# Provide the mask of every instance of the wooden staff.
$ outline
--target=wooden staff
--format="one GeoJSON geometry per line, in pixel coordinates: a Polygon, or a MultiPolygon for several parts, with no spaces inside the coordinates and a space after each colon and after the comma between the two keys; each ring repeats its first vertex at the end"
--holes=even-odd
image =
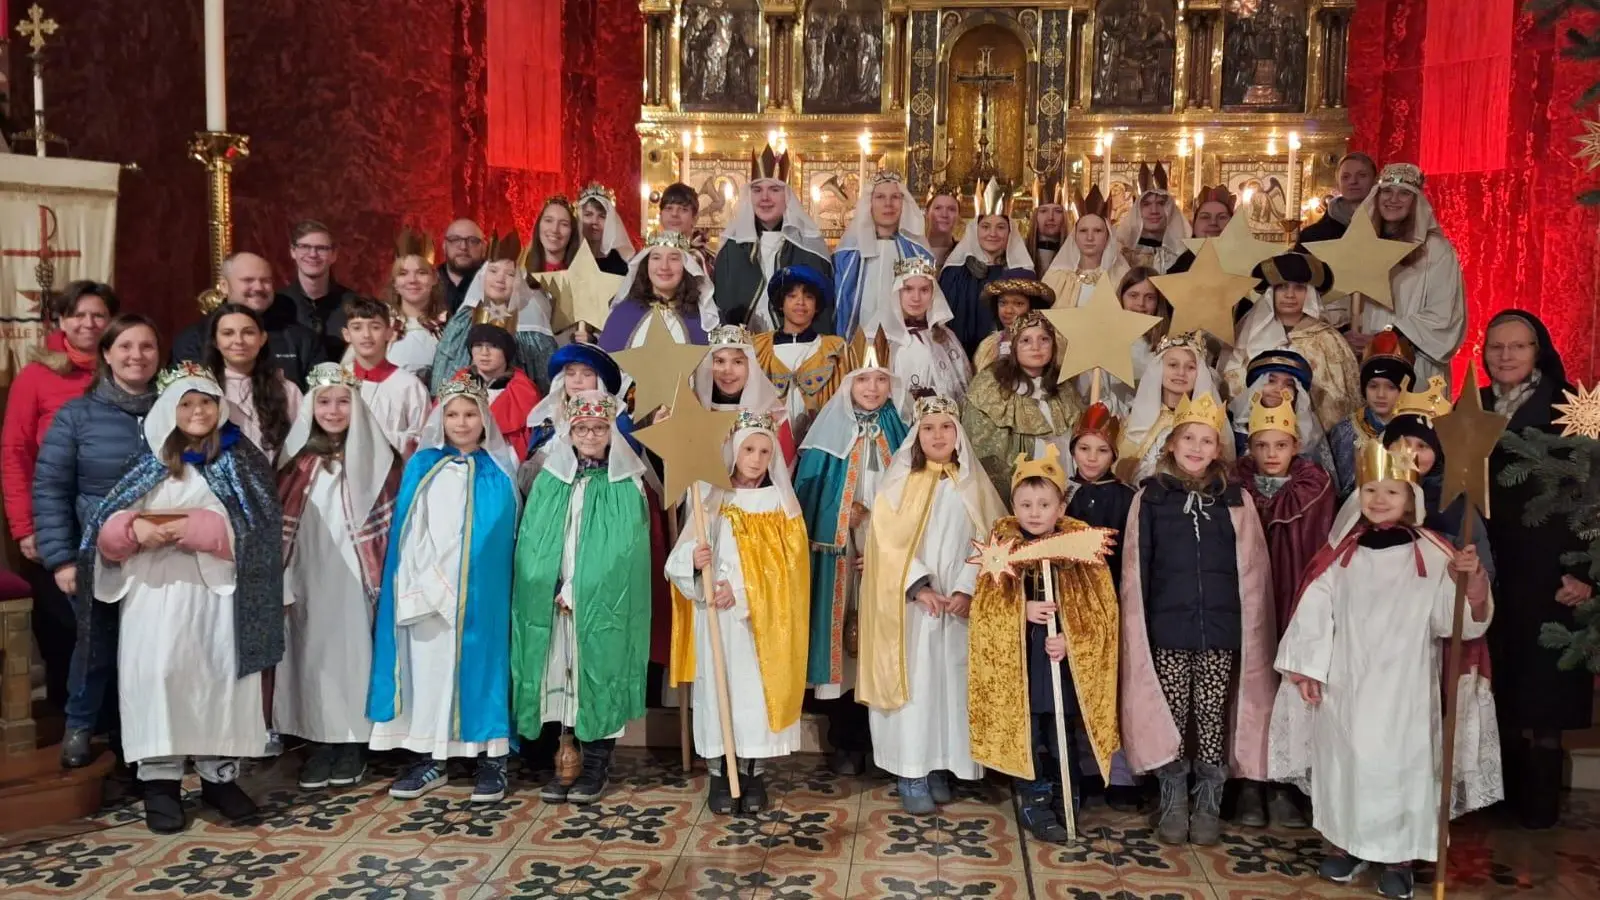
{"type": "MultiPolygon", "coordinates": [[[[1063,809],[1069,842],[1077,841],[1077,833],[1069,768],[1067,735],[1060,664],[1049,660],[1054,704],[1054,721],[1058,752],[1057,759],[1064,798],[1063,809]]],[[[1041,561],[1046,602],[1054,606],[1057,602],[1053,569],[1049,559],[1041,561]]],[[[1049,637],[1053,638],[1058,635],[1058,611],[1049,616],[1047,627],[1049,637]]],[[[1096,370],[1094,384],[1098,386],[1098,370],[1096,370]]]]}
{"type": "MultiPolygon", "coordinates": [[[[712,651],[713,675],[718,703],[720,726],[724,747],[725,769],[729,780],[731,796],[736,799],[741,797],[741,792],[730,707],[731,703],[719,619],[719,611],[712,602],[715,592],[714,572],[709,567],[701,571],[701,588],[706,601],[712,651]]],[[[690,486],[697,543],[708,545],[706,514],[698,483],[690,486]]]]}
{"type": "MultiPolygon", "coordinates": [[[[1444,900],[1450,817],[1453,795],[1453,776],[1458,708],[1458,686],[1461,664],[1464,617],[1468,588],[1469,575],[1458,574],[1456,579],[1452,628],[1446,672],[1442,745],[1441,785],[1437,827],[1436,869],[1434,879],[1434,900],[1444,900]]],[[[1473,545],[1473,506],[1467,502],[1458,550],[1473,545]]]]}
{"type": "Polygon", "coordinates": [[[1101,380],[1103,370],[1099,367],[1095,367],[1090,371],[1091,376],[1089,405],[1092,406],[1101,402],[1101,380]]]}

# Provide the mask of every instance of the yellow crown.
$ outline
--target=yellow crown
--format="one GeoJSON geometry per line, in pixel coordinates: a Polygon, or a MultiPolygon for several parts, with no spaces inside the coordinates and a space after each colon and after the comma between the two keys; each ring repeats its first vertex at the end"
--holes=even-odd
{"type": "Polygon", "coordinates": [[[1252,400],[1248,428],[1248,434],[1252,437],[1259,432],[1271,430],[1281,431],[1292,436],[1298,436],[1298,426],[1297,417],[1292,403],[1280,402],[1278,406],[1269,408],[1262,404],[1262,394],[1258,393],[1252,400]]]}
{"type": "Polygon", "coordinates": [[[870,342],[863,330],[858,329],[851,343],[858,369],[880,369],[887,370],[891,364],[890,349],[887,339],[882,329],[877,328],[870,342]]]}
{"type": "Polygon", "coordinates": [[[686,254],[692,252],[692,245],[689,238],[676,231],[666,230],[655,230],[648,235],[645,241],[646,247],[663,247],[676,249],[686,254]]]}
{"type": "Polygon", "coordinates": [[[1430,378],[1426,391],[1419,393],[1414,393],[1409,390],[1409,381],[1403,386],[1396,403],[1394,415],[1414,415],[1422,417],[1429,422],[1452,411],[1453,405],[1449,399],[1445,379],[1441,376],[1435,375],[1430,378]]]}
{"type": "Polygon", "coordinates": [[[1018,453],[1014,463],[1014,470],[1011,480],[1011,487],[1014,492],[1018,484],[1030,477],[1041,477],[1051,482],[1064,492],[1066,488],[1066,474],[1060,462],[1060,450],[1054,443],[1046,444],[1044,456],[1039,459],[1028,459],[1027,453],[1018,453]]]}
{"type": "Polygon", "coordinates": [[[939,395],[930,395],[918,399],[914,405],[914,418],[919,420],[929,415],[938,414],[943,414],[959,420],[960,416],[959,406],[955,400],[939,395]]]}
{"type": "Polygon", "coordinates": [[[1356,450],[1356,479],[1358,485],[1364,485],[1375,481],[1394,480],[1412,484],[1417,483],[1420,477],[1417,468],[1414,451],[1403,442],[1397,442],[1386,449],[1379,440],[1366,440],[1358,443],[1356,450]]]}
{"type": "Polygon", "coordinates": [[[1182,398],[1174,412],[1173,431],[1184,424],[1197,423],[1208,425],[1217,431],[1220,436],[1226,434],[1226,418],[1223,409],[1209,392],[1201,392],[1198,397],[1192,400],[1188,397],[1182,398]]]}

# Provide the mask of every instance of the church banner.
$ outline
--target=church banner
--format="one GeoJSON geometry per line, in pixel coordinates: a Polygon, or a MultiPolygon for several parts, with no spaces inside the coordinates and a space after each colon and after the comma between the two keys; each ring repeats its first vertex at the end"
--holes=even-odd
{"type": "Polygon", "coordinates": [[[45,294],[76,280],[109,281],[113,269],[119,164],[0,153],[0,385],[8,384],[46,333],[43,318],[45,294]]]}

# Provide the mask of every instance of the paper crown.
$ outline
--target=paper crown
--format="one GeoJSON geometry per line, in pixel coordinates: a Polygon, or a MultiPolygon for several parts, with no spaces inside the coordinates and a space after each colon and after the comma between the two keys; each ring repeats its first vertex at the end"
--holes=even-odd
{"type": "Polygon", "coordinates": [[[1253,436],[1259,432],[1272,430],[1279,431],[1298,438],[1298,420],[1292,403],[1281,402],[1275,407],[1266,407],[1262,401],[1262,396],[1259,392],[1252,399],[1247,434],[1253,436]]]}
{"type": "Polygon", "coordinates": [[[780,154],[776,154],[770,144],[765,146],[759,155],[752,152],[751,161],[750,181],[765,180],[775,180],[786,183],[789,179],[790,167],[790,158],[787,150],[780,154]]]}
{"type": "Polygon", "coordinates": [[[666,230],[654,230],[646,237],[645,244],[646,248],[655,247],[663,247],[676,249],[686,254],[692,252],[692,245],[689,238],[676,231],[666,230]]]}
{"type": "Polygon", "coordinates": [[[740,409],[735,420],[735,432],[748,429],[757,429],[776,433],[776,422],[774,416],[770,413],[753,411],[748,409],[740,409]]]}
{"type": "Polygon", "coordinates": [[[1237,198],[1223,183],[1215,186],[1202,186],[1195,200],[1194,210],[1198,211],[1201,206],[1208,202],[1214,202],[1219,203],[1226,207],[1231,215],[1235,209],[1237,198]]]}
{"type": "Polygon", "coordinates": [[[1425,177],[1421,169],[1413,163],[1390,163],[1384,167],[1377,181],[1378,186],[1388,185],[1401,187],[1414,192],[1422,192],[1425,181],[1425,177]]]}
{"type": "Polygon", "coordinates": [[[856,360],[858,369],[877,369],[889,371],[891,357],[890,347],[883,329],[877,328],[871,341],[867,341],[864,330],[858,329],[851,343],[852,352],[856,360]]]}
{"type": "Polygon", "coordinates": [[[735,324],[726,324],[714,328],[708,335],[708,346],[714,348],[736,346],[753,346],[751,334],[744,326],[735,324]]]}
{"type": "Polygon", "coordinates": [[[1414,484],[1420,479],[1415,459],[1415,452],[1402,441],[1385,448],[1381,440],[1361,440],[1356,448],[1356,479],[1358,486],[1377,481],[1393,480],[1414,484]]]}
{"type": "Polygon", "coordinates": [[[1095,435],[1103,438],[1115,454],[1120,443],[1122,432],[1122,421],[1103,403],[1095,403],[1088,407],[1073,428],[1071,440],[1074,448],[1078,439],[1087,435],[1095,435]]]}
{"type": "Polygon", "coordinates": [[[569,420],[580,419],[599,419],[609,422],[615,420],[618,410],[617,401],[609,395],[597,391],[587,392],[567,398],[564,404],[565,414],[569,420]]]}
{"type": "Polygon", "coordinates": [[[1046,443],[1043,458],[1029,459],[1027,453],[1019,453],[1014,460],[1014,469],[1011,479],[1011,488],[1014,492],[1021,482],[1032,477],[1039,477],[1049,481],[1064,492],[1067,478],[1065,470],[1061,464],[1059,448],[1053,443],[1046,443]]]}
{"type": "Polygon", "coordinates": [[[177,381],[188,378],[196,378],[208,381],[211,385],[216,387],[220,396],[221,388],[212,372],[198,362],[184,360],[160,372],[156,380],[156,386],[158,393],[163,392],[170,386],[177,381]]]}
{"type": "Polygon", "coordinates": [[[1054,338],[1057,333],[1051,322],[1037,309],[1031,308],[1015,319],[1007,329],[1008,337],[1013,340],[1025,330],[1031,327],[1044,327],[1054,338]]]}
{"type": "Polygon", "coordinates": [[[1430,423],[1436,418],[1450,413],[1454,407],[1449,399],[1445,380],[1441,375],[1431,376],[1425,391],[1416,394],[1409,390],[1409,384],[1402,386],[1393,415],[1415,415],[1423,418],[1430,423]]]}
{"type": "Polygon", "coordinates": [[[1169,196],[1168,175],[1162,163],[1158,162],[1153,168],[1147,163],[1141,163],[1138,176],[1141,196],[1153,193],[1164,197],[1169,196]]]}
{"type": "Polygon", "coordinates": [[[437,399],[441,406],[458,397],[468,397],[478,402],[480,406],[487,407],[489,403],[488,391],[482,380],[469,371],[464,370],[444,381],[437,390],[437,399]]]}
{"type": "Polygon", "coordinates": [[[350,369],[346,368],[335,362],[325,362],[314,365],[306,377],[308,394],[320,387],[339,386],[359,389],[360,381],[350,369]]]}
{"type": "Polygon", "coordinates": [[[611,208],[615,208],[616,200],[614,192],[608,187],[597,182],[589,182],[578,195],[578,205],[581,206],[584,202],[592,199],[605,201],[611,208]]]}
{"type": "Polygon", "coordinates": [[[1091,187],[1088,193],[1077,198],[1074,205],[1078,217],[1093,214],[1109,221],[1109,201],[1102,193],[1098,184],[1091,187]]]}
{"type": "Polygon", "coordinates": [[[518,232],[514,228],[504,234],[496,233],[491,236],[486,257],[487,262],[502,261],[520,262],[522,248],[518,232]]]}
{"type": "Polygon", "coordinates": [[[979,181],[975,187],[974,198],[975,218],[982,218],[986,216],[999,215],[1010,216],[1013,198],[1009,185],[996,178],[991,178],[985,181],[979,181]]]}
{"type": "Polygon", "coordinates": [[[870,188],[882,184],[904,185],[904,177],[897,171],[885,169],[880,169],[871,176],[868,182],[870,188]]]}
{"type": "Polygon", "coordinates": [[[1205,424],[1213,428],[1220,435],[1226,434],[1226,419],[1223,407],[1207,392],[1201,391],[1197,398],[1183,397],[1174,411],[1174,418],[1172,428],[1174,432],[1183,425],[1193,423],[1205,424]]]}
{"type": "Polygon", "coordinates": [[[894,266],[894,276],[898,279],[921,276],[937,280],[938,273],[932,261],[923,257],[913,256],[897,260],[894,266]]]}
{"type": "Polygon", "coordinates": [[[431,267],[435,262],[435,248],[430,236],[423,232],[409,228],[402,229],[396,240],[395,249],[395,259],[400,260],[410,256],[417,256],[423,258],[431,267]]]}
{"type": "Polygon", "coordinates": [[[1362,358],[1363,363],[1376,358],[1388,357],[1401,360],[1408,365],[1415,365],[1415,348],[1411,341],[1391,325],[1371,336],[1362,358]]]}
{"type": "Polygon", "coordinates": [[[1197,362],[1204,361],[1207,357],[1206,346],[1198,331],[1191,331],[1176,335],[1169,335],[1161,340],[1155,350],[1155,356],[1159,357],[1167,351],[1179,347],[1190,350],[1195,355],[1197,362]]]}
{"type": "Polygon", "coordinates": [[[959,406],[956,401],[950,398],[935,394],[919,398],[914,405],[914,419],[919,420],[924,417],[935,414],[943,414],[958,419],[960,414],[959,406]]]}

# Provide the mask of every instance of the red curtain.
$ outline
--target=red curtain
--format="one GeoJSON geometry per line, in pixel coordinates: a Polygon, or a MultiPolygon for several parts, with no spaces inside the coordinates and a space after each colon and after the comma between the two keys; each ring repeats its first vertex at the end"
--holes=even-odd
{"type": "Polygon", "coordinates": [[[489,166],[553,174],[562,172],[563,39],[562,6],[560,2],[516,0],[488,0],[486,14],[486,43],[487,93],[485,101],[487,120],[486,162],[489,166]]]}
{"type": "Polygon", "coordinates": [[[1418,164],[1429,174],[1494,170],[1505,167],[1511,79],[1511,23],[1515,21],[1515,0],[1428,0],[1423,55],[1421,145],[1418,164]]]}

